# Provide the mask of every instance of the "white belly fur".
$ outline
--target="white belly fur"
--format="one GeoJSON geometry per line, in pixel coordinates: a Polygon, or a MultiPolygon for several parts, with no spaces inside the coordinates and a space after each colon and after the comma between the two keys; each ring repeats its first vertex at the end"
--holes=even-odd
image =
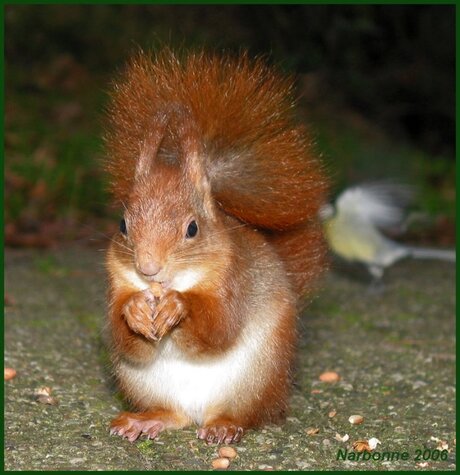
{"type": "Polygon", "coordinates": [[[170,337],[166,337],[155,359],[147,366],[141,368],[132,366],[127,363],[120,363],[117,374],[141,399],[151,401],[152,406],[161,405],[179,409],[199,424],[203,422],[207,408],[221,404],[225,405],[230,404],[242,390],[247,394],[256,394],[266,376],[266,364],[273,358],[271,333],[277,319],[273,309],[260,313],[245,329],[232,349],[220,357],[197,362],[186,358],[170,337]]]}
{"type": "MultiPolygon", "coordinates": [[[[141,367],[133,366],[126,362],[119,362],[116,372],[119,378],[130,388],[130,392],[134,397],[154,406],[159,405],[166,407],[177,408],[199,424],[203,422],[206,411],[211,406],[232,404],[239,392],[256,395],[261,389],[274,354],[273,347],[276,343],[271,336],[282,313],[275,302],[267,301],[264,307],[256,309],[249,322],[240,335],[236,344],[227,352],[221,356],[200,361],[188,359],[169,336],[165,337],[161,343],[156,357],[149,365],[141,367]]],[[[193,287],[202,276],[198,273],[186,273],[176,278],[173,287],[180,291],[193,287]]],[[[147,288],[149,284],[133,270],[124,268],[123,273],[126,280],[141,291],[147,288]]]]}

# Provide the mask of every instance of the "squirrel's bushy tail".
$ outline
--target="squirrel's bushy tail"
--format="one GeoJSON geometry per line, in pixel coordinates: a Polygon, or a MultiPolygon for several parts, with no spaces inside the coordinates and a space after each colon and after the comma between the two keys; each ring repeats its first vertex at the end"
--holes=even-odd
{"type": "Polygon", "coordinates": [[[321,225],[317,222],[312,222],[303,225],[296,229],[280,232],[270,233],[268,239],[275,248],[285,265],[288,277],[296,294],[307,299],[303,302],[308,302],[308,298],[312,296],[316,290],[315,283],[320,275],[325,271],[328,265],[327,258],[327,246],[325,242],[321,225]]]}
{"type": "MultiPolygon", "coordinates": [[[[108,124],[106,140],[108,154],[107,167],[112,176],[112,189],[118,201],[124,201],[132,189],[135,177],[129,170],[134,170],[140,153],[140,144],[144,143],[149,130],[155,126],[154,118],[175,104],[186,110],[198,139],[204,166],[210,182],[213,195],[224,211],[247,223],[267,232],[292,275],[304,274],[295,288],[306,287],[300,282],[319,259],[322,247],[321,233],[314,231],[319,207],[325,202],[326,180],[311,139],[305,127],[295,121],[294,112],[293,79],[279,74],[260,60],[250,61],[245,53],[236,57],[196,53],[187,55],[182,59],[168,49],[154,57],[139,52],[114,86],[108,110],[108,124]]],[[[163,155],[169,160],[174,160],[174,152],[168,151],[163,155]]],[[[167,129],[174,130],[173,115],[167,129]]],[[[164,140],[163,148],[168,146],[168,140],[164,140]]]]}

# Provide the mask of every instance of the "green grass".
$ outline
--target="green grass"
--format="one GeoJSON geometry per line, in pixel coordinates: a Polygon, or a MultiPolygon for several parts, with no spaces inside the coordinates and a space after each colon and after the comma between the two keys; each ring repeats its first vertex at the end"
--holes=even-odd
{"type": "Polygon", "coordinates": [[[102,152],[100,114],[103,97],[99,84],[95,84],[85,90],[75,91],[74,95],[53,90],[29,91],[12,90],[6,101],[13,112],[6,114],[6,146],[5,175],[7,184],[10,175],[21,178],[20,186],[11,186],[6,196],[6,221],[15,221],[25,216],[37,219],[53,219],[65,217],[80,218],[86,216],[99,216],[105,214],[108,200],[101,164],[102,152]],[[58,120],[59,110],[66,107],[77,107],[80,111],[75,120],[58,120]]]}
{"type": "Polygon", "coordinates": [[[68,275],[69,271],[67,267],[62,266],[54,256],[50,255],[46,255],[43,257],[36,257],[33,262],[34,265],[37,271],[43,274],[48,275],[59,275],[63,276],[68,275]]]}

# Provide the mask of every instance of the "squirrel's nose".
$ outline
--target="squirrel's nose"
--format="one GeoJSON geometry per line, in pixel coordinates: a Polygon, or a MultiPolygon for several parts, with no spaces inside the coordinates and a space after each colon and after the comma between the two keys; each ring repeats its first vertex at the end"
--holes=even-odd
{"type": "Polygon", "coordinates": [[[146,276],[152,277],[159,273],[161,269],[161,266],[155,262],[151,260],[141,263],[137,263],[137,268],[139,272],[146,276]]]}

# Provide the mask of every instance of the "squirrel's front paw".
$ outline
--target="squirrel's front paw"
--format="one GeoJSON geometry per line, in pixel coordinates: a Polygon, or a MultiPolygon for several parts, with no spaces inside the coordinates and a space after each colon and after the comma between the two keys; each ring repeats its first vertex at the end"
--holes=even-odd
{"type": "Polygon", "coordinates": [[[153,294],[148,290],[134,293],[123,306],[122,311],[128,325],[134,332],[142,335],[151,340],[157,340],[157,338],[153,331],[153,318],[157,306],[153,294]]]}
{"type": "Polygon", "coordinates": [[[164,335],[178,324],[185,316],[187,311],[186,306],[186,302],[180,293],[174,290],[170,290],[162,296],[156,308],[153,318],[153,334],[160,340],[164,335]]]}

